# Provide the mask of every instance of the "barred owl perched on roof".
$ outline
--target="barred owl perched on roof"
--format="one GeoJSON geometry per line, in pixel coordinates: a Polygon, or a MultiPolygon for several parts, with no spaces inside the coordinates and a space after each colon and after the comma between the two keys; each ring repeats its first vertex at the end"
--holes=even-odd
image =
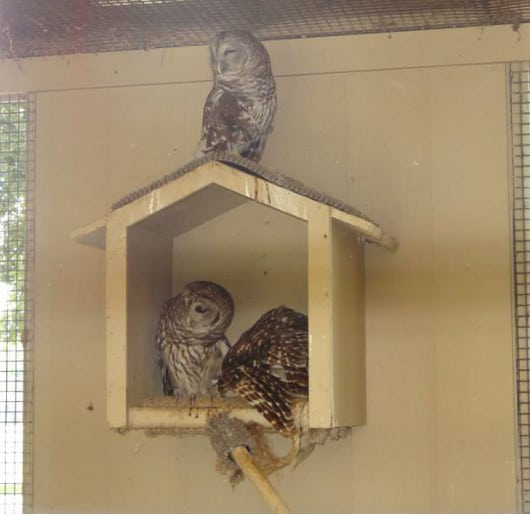
{"type": "Polygon", "coordinates": [[[279,433],[288,436],[296,435],[300,428],[298,418],[299,406],[308,398],[308,317],[282,305],[265,313],[250,329],[243,333],[238,341],[228,352],[223,361],[221,375],[218,385],[221,395],[231,389],[246,400],[264,416],[279,433]]]}
{"type": "Polygon", "coordinates": [[[210,54],[214,83],[205,103],[203,114],[202,134],[196,153],[198,157],[214,151],[226,151],[258,162],[261,158],[277,107],[275,82],[272,73],[270,59],[266,49],[252,34],[244,31],[225,31],[217,34],[210,44],[210,54]]]}
{"type": "Polygon", "coordinates": [[[187,396],[192,400],[199,396],[212,394],[215,390],[215,384],[220,372],[221,361],[229,346],[225,333],[232,320],[234,312],[234,304],[231,296],[226,289],[216,283],[205,281],[196,281],[187,284],[181,292],[166,302],[162,309],[156,335],[156,344],[160,360],[164,395],[187,396]]]}

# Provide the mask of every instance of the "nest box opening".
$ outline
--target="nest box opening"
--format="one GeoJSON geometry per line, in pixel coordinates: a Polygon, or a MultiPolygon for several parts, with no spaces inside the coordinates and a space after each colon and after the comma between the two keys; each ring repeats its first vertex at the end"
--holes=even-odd
{"type": "MultiPolygon", "coordinates": [[[[165,301],[180,291],[184,285],[195,280],[206,280],[219,283],[229,291],[235,302],[234,318],[227,331],[227,336],[232,343],[266,311],[280,305],[286,305],[307,314],[307,229],[304,221],[253,201],[215,185],[211,185],[131,226],[127,230],[127,378],[127,405],[134,408],[176,405],[171,401],[157,401],[162,394],[160,370],[156,357],[155,336],[160,310],[165,301]]],[[[209,405],[209,397],[197,401],[198,407],[209,405]]],[[[179,402],[180,406],[189,414],[187,402],[179,402]]],[[[224,403],[216,398],[212,404],[216,405],[224,403]]]]}

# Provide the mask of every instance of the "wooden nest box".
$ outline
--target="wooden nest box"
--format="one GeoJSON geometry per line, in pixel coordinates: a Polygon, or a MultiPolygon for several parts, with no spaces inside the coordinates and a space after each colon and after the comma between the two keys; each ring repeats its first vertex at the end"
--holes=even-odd
{"type": "MultiPolygon", "coordinates": [[[[161,306],[186,283],[195,280],[214,280],[225,286],[234,296],[236,310],[230,338],[233,342],[267,310],[282,304],[307,312],[309,319],[309,380],[308,425],[317,429],[365,424],[366,400],[365,375],[364,242],[370,242],[392,249],[396,245],[377,225],[347,205],[311,190],[287,177],[270,173],[252,163],[231,157],[215,157],[196,161],[120,202],[105,218],[76,231],[73,236],[78,242],[106,249],[107,373],[107,412],[109,425],[115,429],[140,428],[202,428],[209,412],[223,407],[216,403],[189,413],[189,407],[169,399],[158,402],[152,399],[161,396],[161,382],[155,358],[154,336],[161,306]]],[[[249,407],[241,406],[234,413],[245,419],[265,420],[249,407]]]]}

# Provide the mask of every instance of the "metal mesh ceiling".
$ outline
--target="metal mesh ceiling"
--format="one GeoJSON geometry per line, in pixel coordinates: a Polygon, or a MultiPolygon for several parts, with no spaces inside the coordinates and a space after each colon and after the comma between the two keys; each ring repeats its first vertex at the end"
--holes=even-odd
{"type": "Polygon", "coordinates": [[[0,0],[0,57],[15,57],[124,50],[195,45],[205,44],[217,31],[232,28],[246,28],[262,39],[281,39],[456,27],[510,24],[516,29],[523,22],[530,22],[530,1],[524,0],[252,0],[0,0]]]}

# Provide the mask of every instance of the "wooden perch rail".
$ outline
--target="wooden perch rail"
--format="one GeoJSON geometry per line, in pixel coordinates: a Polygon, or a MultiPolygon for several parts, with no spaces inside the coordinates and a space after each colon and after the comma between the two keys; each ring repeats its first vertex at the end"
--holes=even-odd
{"type": "Polygon", "coordinates": [[[275,514],[291,514],[290,510],[274,488],[268,479],[255,464],[254,461],[247,448],[243,446],[236,446],[230,453],[230,455],[247,477],[261,494],[267,503],[275,514]]]}

